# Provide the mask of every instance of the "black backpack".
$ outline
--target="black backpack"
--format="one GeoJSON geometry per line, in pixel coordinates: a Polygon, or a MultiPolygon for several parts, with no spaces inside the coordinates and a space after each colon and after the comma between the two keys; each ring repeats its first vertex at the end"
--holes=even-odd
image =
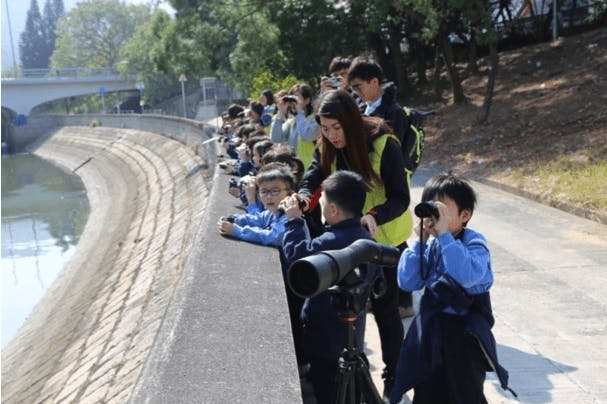
{"type": "Polygon", "coordinates": [[[423,123],[426,117],[430,115],[434,115],[435,111],[425,111],[406,107],[402,107],[405,113],[409,122],[409,127],[406,132],[403,141],[402,149],[404,154],[406,168],[409,178],[415,171],[420,163],[425,141],[425,134],[423,128],[423,123]]]}

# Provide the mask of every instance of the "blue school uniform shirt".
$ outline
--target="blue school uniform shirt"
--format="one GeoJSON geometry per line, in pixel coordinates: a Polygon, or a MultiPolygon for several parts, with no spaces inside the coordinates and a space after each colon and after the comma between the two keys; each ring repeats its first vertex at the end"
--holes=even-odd
{"type": "MultiPolygon", "coordinates": [[[[466,228],[456,239],[451,233],[446,232],[435,238],[431,237],[426,244],[423,261],[423,269],[420,265],[420,257],[421,243],[417,239],[401,256],[398,267],[398,283],[400,288],[409,291],[419,290],[425,287],[429,287],[445,274],[449,275],[456,282],[470,295],[476,295],[489,291],[493,281],[493,276],[490,259],[490,254],[485,237],[476,231],[466,228]]],[[[456,308],[448,307],[442,311],[452,314],[467,314],[464,312],[460,313],[456,308]]]]}
{"type": "Polygon", "coordinates": [[[285,230],[286,215],[279,213],[274,213],[268,210],[260,211],[256,204],[247,205],[247,214],[237,215],[234,222],[235,225],[232,236],[238,239],[256,244],[268,246],[280,246],[285,230]]]}

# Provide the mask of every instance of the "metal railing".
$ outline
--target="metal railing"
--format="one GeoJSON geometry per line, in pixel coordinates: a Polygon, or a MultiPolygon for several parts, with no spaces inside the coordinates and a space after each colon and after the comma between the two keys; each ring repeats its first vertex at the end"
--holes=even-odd
{"type": "Polygon", "coordinates": [[[116,68],[110,67],[71,67],[69,68],[61,68],[51,69],[47,68],[41,69],[19,69],[15,71],[6,72],[2,72],[2,78],[12,78],[16,79],[23,78],[44,78],[51,79],[74,78],[107,77],[118,77],[122,75],[116,68]]]}

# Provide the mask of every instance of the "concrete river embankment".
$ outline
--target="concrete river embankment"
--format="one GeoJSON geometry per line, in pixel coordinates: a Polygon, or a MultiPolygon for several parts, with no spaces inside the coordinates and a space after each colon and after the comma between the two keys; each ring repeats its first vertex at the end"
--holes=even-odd
{"type": "Polygon", "coordinates": [[[235,213],[234,201],[222,187],[226,178],[209,179],[206,163],[192,147],[158,134],[127,128],[68,126],[54,131],[36,146],[35,153],[79,175],[85,184],[91,208],[91,213],[75,254],[12,341],[2,350],[2,403],[66,402],[116,403],[133,402],[299,402],[299,387],[282,281],[276,251],[235,242],[218,236],[215,224],[217,214],[235,213]]]}

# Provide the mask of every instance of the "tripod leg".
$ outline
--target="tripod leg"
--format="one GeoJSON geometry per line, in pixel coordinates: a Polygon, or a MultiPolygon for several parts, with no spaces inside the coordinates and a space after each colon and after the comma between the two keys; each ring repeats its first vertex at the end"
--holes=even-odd
{"type": "Polygon", "coordinates": [[[365,402],[369,404],[383,404],[384,402],[372,380],[368,367],[365,361],[359,355],[356,370],[356,377],[361,388],[360,395],[361,393],[361,398],[364,398],[365,402]]]}
{"type": "Polygon", "coordinates": [[[339,360],[339,371],[337,377],[332,403],[337,404],[346,404],[348,403],[355,404],[355,369],[354,367],[355,363],[345,358],[343,353],[339,360]]]}

